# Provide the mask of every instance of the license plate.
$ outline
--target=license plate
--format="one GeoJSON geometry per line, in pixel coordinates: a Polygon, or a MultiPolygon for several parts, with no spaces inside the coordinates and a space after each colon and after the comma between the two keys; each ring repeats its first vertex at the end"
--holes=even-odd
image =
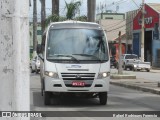
{"type": "Polygon", "coordinates": [[[85,86],[85,82],[78,81],[74,81],[73,83],[72,81],[72,86],[82,86],[80,87],[85,86]]]}

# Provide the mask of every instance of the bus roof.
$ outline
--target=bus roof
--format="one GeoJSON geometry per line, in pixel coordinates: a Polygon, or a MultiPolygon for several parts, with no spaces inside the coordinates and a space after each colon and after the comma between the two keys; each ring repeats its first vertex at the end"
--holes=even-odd
{"type": "Polygon", "coordinates": [[[70,21],[59,22],[55,22],[50,24],[50,29],[55,29],[70,28],[78,28],[93,29],[102,30],[102,28],[99,24],[91,22],[84,22],[76,21],[68,20],[70,21]]]}

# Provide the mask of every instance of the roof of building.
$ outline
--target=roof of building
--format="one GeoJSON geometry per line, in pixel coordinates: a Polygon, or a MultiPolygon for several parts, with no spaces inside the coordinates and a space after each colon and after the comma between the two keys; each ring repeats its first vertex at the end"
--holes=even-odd
{"type": "Polygon", "coordinates": [[[153,9],[159,13],[160,13],[160,4],[158,3],[147,3],[147,5],[148,5],[153,9]]]}
{"type": "Polygon", "coordinates": [[[124,15],[125,17],[125,13],[110,13],[104,12],[106,13],[99,13],[96,15],[102,15],[100,14],[107,15],[124,15]]]}

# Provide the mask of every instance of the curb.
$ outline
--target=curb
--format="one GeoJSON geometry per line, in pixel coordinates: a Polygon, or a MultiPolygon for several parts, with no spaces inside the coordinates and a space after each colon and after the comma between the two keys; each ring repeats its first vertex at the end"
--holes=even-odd
{"type": "Polygon", "coordinates": [[[110,77],[110,79],[136,79],[136,75],[113,75],[113,73],[110,77]]]}
{"type": "Polygon", "coordinates": [[[160,73],[160,72],[152,71],[149,72],[152,73],[160,73]]]}
{"type": "Polygon", "coordinates": [[[119,86],[128,88],[137,90],[145,92],[150,92],[151,93],[160,95],[160,91],[158,90],[146,87],[139,86],[126,84],[122,83],[114,82],[110,81],[110,85],[111,84],[119,86]]]}

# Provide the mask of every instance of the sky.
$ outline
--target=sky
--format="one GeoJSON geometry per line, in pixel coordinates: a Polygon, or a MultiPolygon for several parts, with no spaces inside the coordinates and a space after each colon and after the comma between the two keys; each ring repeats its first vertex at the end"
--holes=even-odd
{"type": "MultiPolygon", "coordinates": [[[[96,0],[96,13],[98,13],[102,11],[102,9],[100,9],[100,5],[102,6],[103,4],[103,11],[109,10],[113,10],[111,11],[119,13],[124,13],[132,10],[139,9],[140,6],[142,2],[142,0],[96,0]]],[[[82,4],[80,8],[80,15],[87,15],[87,0],[74,0],[77,1],[82,1],[82,4]]],[[[68,3],[73,0],[61,0],[60,1],[60,15],[64,16],[65,14],[65,1],[68,3]]],[[[46,0],[46,16],[51,15],[51,1],[53,0],[46,0]]],[[[38,20],[40,20],[40,16],[41,6],[39,0],[37,0],[37,14],[38,20]]],[[[159,3],[160,5],[160,0],[144,0],[146,4],[147,3],[159,3]]],[[[32,9],[33,4],[32,2],[32,6],[30,8],[29,15],[30,13],[29,17],[30,15],[30,20],[32,20],[33,12],[33,7],[32,9]]],[[[32,1],[34,0],[30,0],[32,1]]]]}

